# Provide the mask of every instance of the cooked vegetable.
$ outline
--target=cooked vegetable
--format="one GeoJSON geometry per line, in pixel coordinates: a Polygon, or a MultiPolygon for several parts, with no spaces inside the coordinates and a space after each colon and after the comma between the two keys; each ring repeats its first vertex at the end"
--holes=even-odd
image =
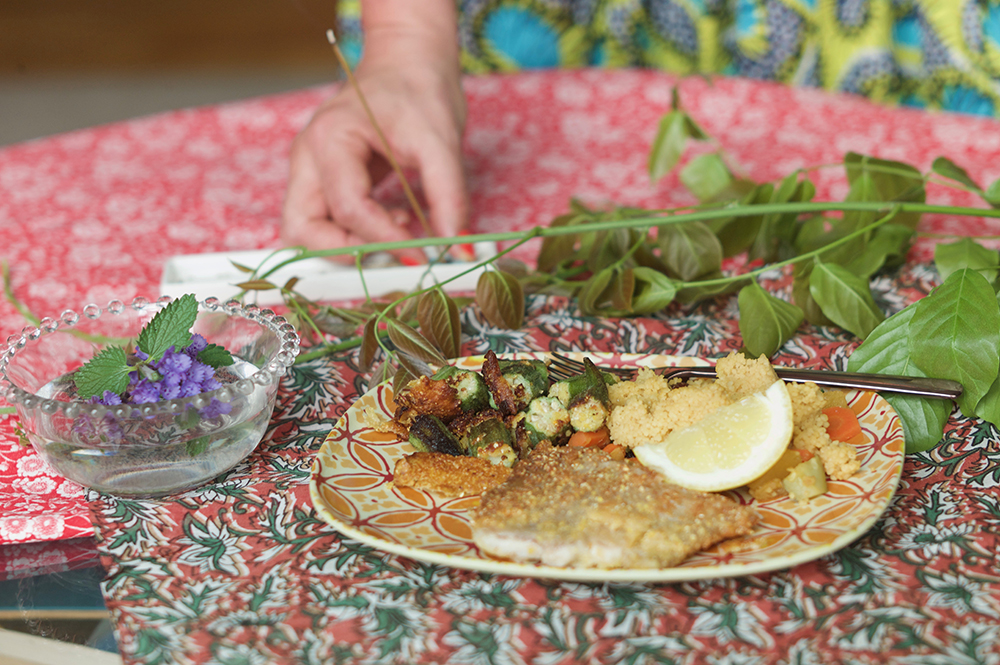
{"type": "Polygon", "coordinates": [[[787,477],[792,469],[806,460],[801,453],[805,452],[791,447],[783,453],[776,463],[761,476],[747,485],[748,491],[754,499],[761,502],[787,495],[787,491],[783,487],[783,479],[787,477]]]}
{"type": "Polygon", "coordinates": [[[502,464],[508,467],[512,466],[517,460],[518,456],[513,447],[514,439],[509,429],[502,419],[498,417],[492,417],[472,425],[461,439],[460,444],[468,455],[485,459],[495,464],[502,464]]]}
{"type": "Polygon", "coordinates": [[[555,444],[560,444],[570,433],[570,417],[568,411],[557,398],[548,396],[534,398],[528,406],[523,421],[530,445],[529,450],[543,440],[548,440],[555,444]]]}
{"type": "Polygon", "coordinates": [[[417,450],[421,452],[437,452],[452,455],[462,455],[463,453],[458,440],[438,417],[431,415],[421,414],[414,417],[409,429],[409,442],[417,450]]]}
{"type": "Polygon", "coordinates": [[[549,376],[546,362],[539,360],[500,360],[499,365],[501,374],[513,391],[519,411],[525,409],[533,399],[545,395],[549,388],[549,376]]]}
{"type": "Polygon", "coordinates": [[[567,445],[575,447],[598,447],[603,448],[610,444],[610,433],[607,427],[603,427],[595,431],[578,431],[572,434],[567,445]]]}
{"type": "Polygon", "coordinates": [[[572,426],[576,431],[593,432],[604,426],[611,407],[610,399],[604,374],[598,370],[589,358],[584,358],[585,369],[583,373],[565,381],[553,384],[548,393],[559,399],[568,409],[572,426]]]}
{"type": "Polygon", "coordinates": [[[613,460],[620,461],[624,461],[625,457],[625,448],[620,445],[611,443],[603,447],[602,450],[610,455],[613,460]]]}
{"type": "Polygon", "coordinates": [[[831,439],[843,442],[847,442],[862,433],[862,430],[856,414],[848,407],[833,406],[822,409],[823,414],[827,416],[829,423],[827,427],[827,432],[831,439]]]}
{"type": "Polygon", "coordinates": [[[490,404],[490,395],[482,376],[476,372],[462,369],[449,365],[438,371],[432,378],[443,382],[455,389],[462,412],[466,413],[478,411],[489,408],[490,404]]]}
{"type": "Polygon", "coordinates": [[[429,377],[422,376],[409,382],[394,398],[397,407],[393,418],[404,425],[409,425],[417,414],[432,415],[444,420],[448,420],[462,413],[462,409],[457,390],[446,381],[435,380],[429,377]]]}
{"type": "Polygon", "coordinates": [[[489,351],[485,354],[482,369],[482,375],[496,408],[505,416],[512,416],[519,411],[518,400],[511,386],[502,374],[498,358],[494,351],[489,351]]]}
{"type": "Polygon", "coordinates": [[[815,456],[807,461],[795,466],[784,480],[782,484],[790,496],[797,501],[803,502],[827,492],[827,485],[826,476],[820,456],[815,456]]]}

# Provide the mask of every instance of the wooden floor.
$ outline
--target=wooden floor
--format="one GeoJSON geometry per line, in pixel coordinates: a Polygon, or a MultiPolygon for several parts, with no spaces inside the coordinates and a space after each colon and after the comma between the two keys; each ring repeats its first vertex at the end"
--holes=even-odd
{"type": "Polygon", "coordinates": [[[263,70],[290,70],[303,71],[335,68],[335,62],[324,36],[326,28],[333,27],[335,0],[25,0],[0,2],[0,24],[4,36],[0,40],[0,77],[79,73],[212,72],[263,70]]]}

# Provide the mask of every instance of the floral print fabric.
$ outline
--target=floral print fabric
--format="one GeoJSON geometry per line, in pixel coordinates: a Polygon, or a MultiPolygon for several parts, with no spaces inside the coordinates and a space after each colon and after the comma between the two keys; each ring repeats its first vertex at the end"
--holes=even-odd
{"type": "MultiPolygon", "coordinates": [[[[551,67],[630,66],[652,67],[680,74],[723,73],[865,95],[875,100],[986,115],[1000,115],[1000,0],[561,0],[459,0],[462,66],[471,74],[551,67]]],[[[359,3],[355,0],[341,3],[341,28],[349,54],[356,59],[361,53],[359,3]]]]}
{"type": "MultiPolygon", "coordinates": [[[[1000,526],[1000,435],[979,421],[953,419],[941,447],[906,459],[900,491],[886,515],[855,544],[824,560],[766,575],[679,585],[559,584],[427,566],[358,545],[316,518],[307,495],[313,452],[367,383],[352,352],[298,366],[283,381],[275,416],[261,446],[241,467],[196,491],[162,500],[122,500],[64,487],[17,443],[14,417],[0,418],[0,518],[8,525],[5,570],[18,577],[47,564],[70,565],[76,556],[22,542],[83,535],[48,516],[81,516],[73,525],[95,533],[108,574],[104,589],[126,663],[442,663],[788,663],[1000,663],[1000,569],[995,560],[1000,526]]],[[[1000,123],[992,119],[886,108],[858,98],[734,77],[682,79],[652,70],[581,69],[470,77],[464,84],[470,112],[463,157],[469,173],[473,232],[529,229],[565,212],[573,196],[592,206],[618,204],[656,208],[692,203],[675,175],[650,184],[645,157],[676,85],[683,105],[743,172],[759,181],[775,180],[799,168],[836,162],[849,150],[905,161],[926,172],[939,154],[954,160],[984,185],[1000,177],[1000,123]]],[[[277,247],[289,143],[332,86],[254,100],[163,114],[0,149],[0,256],[10,262],[12,291],[34,312],[47,316],[88,303],[155,295],[164,263],[172,255],[277,247]]],[[[616,321],[584,318],[565,300],[532,298],[525,331],[494,330],[471,309],[463,318],[465,352],[563,348],[718,356],[740,345],[734,303],[727,298],[695,308],[673,308],[661,317],[616,321]]],[[[910,254],[907,269],[876,278],[878,304],[891,313],[939,283],[930,262],[936,239],[925,236],[910,254]]],[[[813,367],[843,367],[855,341],[833,328],[806,328],[775,361],[813,367]]],[[[938,216],[923,219],[922,232],[1000,235],[998,221],[938,216]]],[[[820,199],[847,195],[842,169],[811,170],[820,199]]],[[[0,299],[0,339],[19,331],[25,322],[11,303],[0,299]]],[[[930,199],[970,206],[974,196],[930,186],[930,199]]],[[[390,184],[376,192],[383,202],[405,203],[404,193],[390,184]]],[[[528,260],[538,245],[525,246],[518,256],[528,260]]]]}
{"type": "MultiPolygon", "coordinates": [[[[307,491],[313,455],[344,410],[366,386],[356,370],[356,352],[296,366],[283,381],[273,424],[255,455],[219,481],[170,500],[139,501],[92,495],[94,516],[109,574],[104,588],[127,662],[420,663],[651,663],[714,662],[774,664],[793,662],[996,662],[999,587],[994,556],[1000,504],[994,488],[1000,479],[1000,453],[996,431],[984,423],[965,420],[949,428],[945,444],[931,453],[908,457],[899,493],[885,516],[855,543],[823,559],[774,573],[680,584],[566,583],[479,573],[428,564],[385,553],[343,537],[315,515],[307,491]]],[[[739,347],[738,328],[724,301],[669,312],[669,316],[629,320],[587,319],[567,299],[532,297],[524,330],[494,329],[472,308],[463,313],[464,353],[557,350],[621,351],[716,356],[739,347]]],[[[842,368],[851,344],[846,334],[813,328],[775,358],[777,363],[842,368]]],[[[893,306],[934,284],[936,272],[920,265],[883,284],[893,306]]]]}

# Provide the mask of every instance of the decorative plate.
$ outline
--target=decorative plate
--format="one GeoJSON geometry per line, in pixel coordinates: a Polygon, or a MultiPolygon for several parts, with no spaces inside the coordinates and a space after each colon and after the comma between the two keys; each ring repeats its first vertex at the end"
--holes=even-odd
{"type": "MultiPolygon", "coordinates": [[[[365,426],[363,411],[367,409],[387,419],[394,411],[392,385],[381,384],[361,397],[337,423],[318,453],[312,469],[310,495],[319,515],[343,534],[381,550],[437,564],[507,575],[585,581],[637,581],[670,582],[745,575],[787,568],[828,555],[862,536],[885,511],[897,487],[903,465],[904,440],[900,422],[891,407],[874,392],[849,392],[847,400],[862,424],[864,441],[856,446],[862,461],[861,470],[847,481],[830,481],[827,493],[801,506],[787,497],[756,504],[761,520],[748,548],[716,546],[691,557],[680,566],[662,569],[622,569],[560,568],[494,559],[480,552],[471,540],[468,512],[477,505],[480,497],[440,498],[425,492],[392,485],[395,461],[414,450],[409,444],[365,426]]],[[[638,366],[657,367],[710,364],[703,360],[685,357],[628,354],[566,353],[581,360],[586,354],[600,366],[638,366]]],[[[479,370],[482,356],[458,359],[457,366],[479,370]]],[[[545,353],[523,353],[505,357],[545,359],[545,353]]],[[[742,489],[728,493],[741,502],[751,501],[742,489]]]]}

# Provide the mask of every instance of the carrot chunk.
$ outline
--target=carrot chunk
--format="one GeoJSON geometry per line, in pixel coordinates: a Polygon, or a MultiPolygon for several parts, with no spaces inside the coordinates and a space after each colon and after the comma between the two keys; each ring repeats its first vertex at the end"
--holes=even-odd
{"type": "Polygon", "coordinates": [[[829,423],[827,427],[827,432],[831,439],[838,441],[847,442],[862,433],[861,427],[857,417],[849,407],[834,406],[823,409],[823,413],[827,416],[829,423]]]}
{"type": "Polygon", "coordinates": [[[568,446],[583,447],[600,447],[602,448],[610,443],[610,432],[606,426],[592,432],[588,432],[576,431],[570,438],[568,442],[568,446]]]}
{"type": "Polygon", "coordinates": [[[611,443],[603,447],[603,451],[609,454],[611,458],[617,461],[623,461],[625,458],[625,451],[624,447],[618,444],[611,443]]]}

